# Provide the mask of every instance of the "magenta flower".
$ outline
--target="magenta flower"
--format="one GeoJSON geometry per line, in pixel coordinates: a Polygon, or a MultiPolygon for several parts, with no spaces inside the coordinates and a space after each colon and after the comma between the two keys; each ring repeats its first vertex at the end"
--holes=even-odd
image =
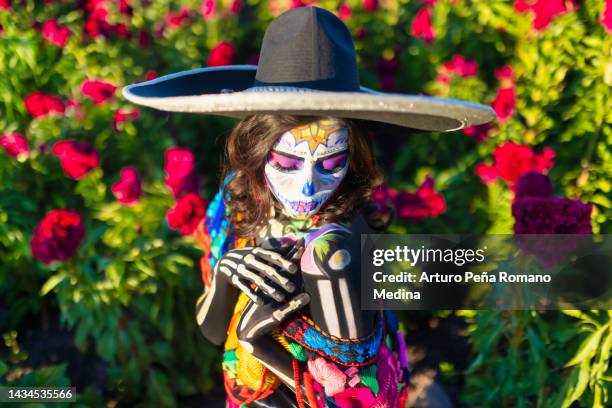
{"type": "Polygon", "coordinates": [[[512,214],[515,219],[514,230],[515,234],[592,234],[591,217],[592,206],[577,200],[573,200],[565,198],[547,197],[525,197],[514,201],[512,208],[512,214]]]}
{"type": "Polygon", "coordinates": [[[188,193],[178,200],[174,206],[168,210],[166,216],[169,226],[171,229],[180,231],[181,235],[190,235],[197,227],[200,222],[204,219],[206,211],[207,204],[197,193],[188,193]]]}
{"type": "Polygon", "coordinates": [[[77,251],[80,244],[85,235],[85,231],[81,216],[77,211],[66,209],[57,209],[48,212],[35,229],[30,244],[33,257],[38,259],[44,263],[48,264],[54,261],[63,261],[72,257],[77,251]]]}
{"type": "Polygon", "coordinates": [[[9,157],[20,157],[29,155],[30,151],[28,145],[27,140],[24,135],[17,133],[11,133],[0,136],[0,146],[2,146],[9,157]]]}
{"type": "Polygon", "coordinates": [[[43,36],[46,41],[58,47],[63,48],[71,34],[69,27],[59,25],[56,19],[49,19],[43,24],[42,31],[43,36]]]}
{"type": "Polygon", "coordinates": [[[77,180],[83,177],[92,170],[100,166],[99,154],[91,144],[78,142],[74,140],[64,140],[56,143],[52,149],[52,153],[59,158],[62,168],[67,176],[77,180]]]}
{"type": "Polygon", "coordinates": [[[502,122],[510,119],[514,112],[516,107],[516,102],[517,100],[514,88],[515,87],[499,88],[497,94],[494,100],[491,104],[491,106],[496,113],[498,120],[502,122]]]}
{"type": "Polygon", "coordinates": [[[112,185],[111,190],[116,199],[123,204],[134,204],[140,199],[142,187],[142,184],[136,168],[132,167],[124,167],[120,173],[121,179],[112,185]]]}
{"type": "Polygon", "coordinates": [[[515,200],[527,197],[551,197],[553,190],[552,182],[548,176],[536,171],[530,171],[521,176],[516,184],[515,200]]]}
{"type": "Polygon", "coordinates": [[[104,81],[98,80],[87,80],[82,83],[81,88],[81,92],[92,99],[93,103],[97,105],[105,102],[112,98],[117,88],[116,86],[104,81]]]}
{"type": "Polygon", "coordinates": [[[423,7],[418,11],[411,24],[411,34],[416,37],[421,39],[427,43],[431,43],[435,38],[435,34],[432,27],[431,16],[431,11],[429,7],[423,7]]]}
{"type": "Polygon", "coordinates": [[[26,97],[24,100],[24,105],[26,109],[34,118],[43,117],[52,114],[63,114],[65,111],[65,106],[63,101],[61,98],[42,92],[34,92],[26,97]]]}
{"type": "Polygon", "coordinates": [[[197,192],[199,187],[199,180],[195,170],[195,159],[192,152],[185,148],[174,147],[167,150],[165,154],[165,167],[166,177],[164,181],[173,193],[174,198],[177,198],[188,192],[197,192]]]}

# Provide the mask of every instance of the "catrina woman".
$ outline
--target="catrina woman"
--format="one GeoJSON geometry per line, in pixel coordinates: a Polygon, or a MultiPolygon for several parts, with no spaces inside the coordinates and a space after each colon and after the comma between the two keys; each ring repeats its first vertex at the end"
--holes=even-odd
{"type": "Polygon", "coordinates": [[[373,187],[381,180],[370,145],[369,128],[375,122],[406,128],[433,131],[448,131],[485,123],[494,118],[490,108],[457,100],[376,92],[360,86],[353,42],[346,26],[333,13],[317,7],[300,7],[287,12],[272,21],[264,36],[258,66],[226,66],[185,71],[126,87],[123,94],[132,102],[166,111],[207,113],[242,118],[228,137],[222,189],[209,206],[205,226],[211,239],[206,252],[210,276],[196,305],[196,320],[204,336],[216,344],[224,344],[223,372],[228,407],[401,407],[406,397],[407,365],[404,338],[391,311],[367,311],[360,308],[360,234],[369,232],[376,212],[366,211],[373,187]]]}

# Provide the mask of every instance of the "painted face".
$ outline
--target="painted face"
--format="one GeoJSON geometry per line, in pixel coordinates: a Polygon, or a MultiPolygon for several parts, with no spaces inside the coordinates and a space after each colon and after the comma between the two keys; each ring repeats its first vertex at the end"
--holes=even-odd
{"type": "Polygon", "coordinates": [[[332,119],[325,119],[295,128],[283,134],[270,151],[265,168],[265,174],[268,186],[283,207],[286,214],[294,218],[303,219],[313,216],[330,197],[340,184],[348,170],[348,129],[340,126],[338,122],[332,119]]]}

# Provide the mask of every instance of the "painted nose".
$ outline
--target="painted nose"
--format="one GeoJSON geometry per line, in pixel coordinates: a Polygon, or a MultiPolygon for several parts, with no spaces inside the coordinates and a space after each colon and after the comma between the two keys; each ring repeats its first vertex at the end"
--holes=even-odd
{"type": "Polygon", "coordinates": [[[306,196],[312,196],[314,193],[314,186],[312,182],[312,180],[307,180],[304,185],[302,190],[302,194],[303,194],[306,196]]]}

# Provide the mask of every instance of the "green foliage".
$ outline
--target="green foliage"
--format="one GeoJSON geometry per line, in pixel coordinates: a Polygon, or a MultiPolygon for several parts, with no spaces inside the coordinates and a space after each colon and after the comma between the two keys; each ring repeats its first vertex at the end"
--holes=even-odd
{"type": "MultiPolygon", "coordinates": [[[[177,406],[181,397],[207,392],[219,384],[219,350],[209,345],[198,332],[192,308],[201,289],[198,267],[200,251],[192,238],[181,237],[166,226],[165,214],[174,201],[163,182],[164,150],[177,145],[193,150],[203,182],[202,196],[210,198],[217,189],[222,143],[235,122],[226,118],[156,112],[142,108],[139,117],[114,128],[113,115],[118,109],[135,109],[119,96],[97,106],[79,90],[85,79],[101,79],[120,87],[143,79],[150,69],[161,75],[204,66],[211,49],[222,40],[237,46],[236,64],[250,63],[256,57],[266,24],[289,6],[290,1],[245,1],[239,15],[230,13],[228,1],[217,2],[215,15],[203,20],[198,0],[129,0],[133,14],[120,14],[118,2],[108,2],[109,24],[125,23],[131,35],[127,39],[115,34],[92,39],[83,31],[88,13],[74,0],[46,2],[25,0],[0,13],[0,133],[24,133],[30,145],[30,157],[12,158],[0,151],[0,332],[7,338],[0,363],[1,384],[69,384],[65,364],[29,368],[27,355],[19,351],[16,338],[34,317],[59,308],[62,323],[81,352],[92,352],[109,364],[105,395],[122,405],[177,406]],[[71,207],[83,216],[86,234],[75,258],[46,265],[33,259],[29,245],[35,227],[48,210],[71,207]],[[100,154],[101,166],[77,181],[67,178],[51,150],[52,145],[63,138],[91,143],[100,154]],[[79,108],[68,107],[64,114],[33,119],[26,110],[23,99],[37,90],[77,101],[79,108]],[[137,204],[126,207],[115,200],[110,189],[124,166],[136,166],[143,180],[143,196],[137,204]],[[47,43],[36,25],[52,18],[73,32],[63,49],[47,43]],[[176,29],[165,23],[168,13],[184,6],[191,10],[190,20],[176,29]],[[151,44],[145,48],[137,45],[140,30],[151,33],[151,44]]],[[[430,174],[446,200],[445,214],[416,223],[394,223],[392,233],[512,233],[511,192],[502,180],[485,186],[474,172],[475,165],[489,161],[496,146],[508,140],[532,146],[536,152],[547,146],[557,152],[551,174],[556,194],[592,203],[594,233],[612,233],[611,205],[612,133],[612,38],[599,23],[603,1],[590,0],[557,17],[540,33],[532,28],[531,13],[518,14],[510,1],[438,0],[431,10],[435,40],[429,45],[411,34],[410,24],[424,2],[407,0],[380,1],[380,10],[368,14],[359,0],[347,0],[353,14],[344,22],[355,35],[362,85],[380,89],[380,59],[397,60],[396,91],[461,98],[491,104],[500,85],[493,72],[508,63],[514,70],[517,110],[509,120],[498,123],[481,144],[460,132],[407,134],[405,140],[376,140],[376,150],[391,186],[413,190],[430,174]],[[452,77],[446,86],[435,79],[444,65],[457,53],[477,62],[478,76],[452,77]]],[[[473,361],[467,374],[463,400],[471,406],[569,406],[575,401],[581,406],[604,406],[610,403],[610,349],[612,345],[612,315],[608,312],[514,313],[463,312],[472,325],[473,361]]],[[[102,405],[100,389],[83,391],[83,405],[102,405]]],[[[322,0],[319,5],[337,11],[340,1],[322,0]]]]}

